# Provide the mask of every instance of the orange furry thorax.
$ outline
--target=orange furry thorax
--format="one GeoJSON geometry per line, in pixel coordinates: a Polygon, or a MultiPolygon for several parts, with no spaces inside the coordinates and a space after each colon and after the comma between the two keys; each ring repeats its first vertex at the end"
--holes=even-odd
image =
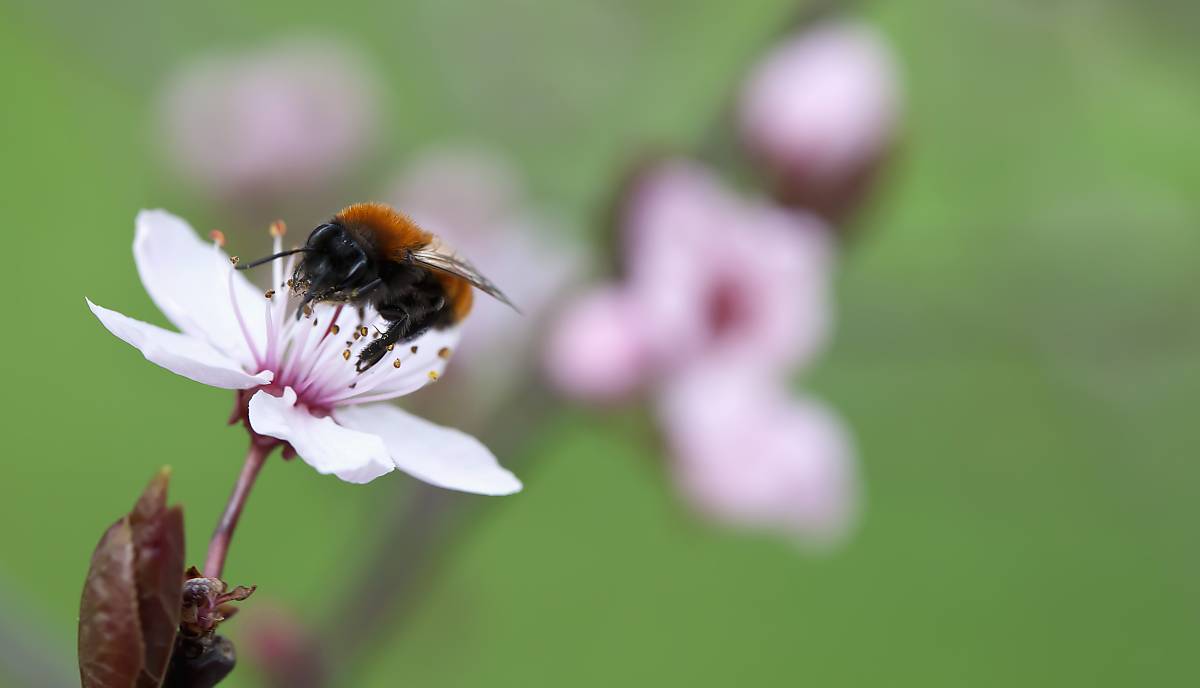
{"type": "MultiPolygon", "coordinates": [[[[349,205],[338,213],[334,218],[365,246],[373,250],[380,259],[400,262],[407,259],[409,252],[427,247],[434,241],[434,236],[423,229],[406,215],[383,203],[368,202],[349,205]]],[[[455,322],[460,322],[470,313],[474,298],[473,287],[469,282],[453,274],[435,271],[436,276],[444,288],[447,300],[452,304],[455,322]]]]}
{"type": "Polygon", "coordinates": [[[376,251],[382,257],[393,260],[402,260],[408,252],[428,245],[433,239],[432,234],[420,228],[411,218],[383,203],[361,203],[347,206],[336,215],[336,220],[362,242],[376,251]]]}

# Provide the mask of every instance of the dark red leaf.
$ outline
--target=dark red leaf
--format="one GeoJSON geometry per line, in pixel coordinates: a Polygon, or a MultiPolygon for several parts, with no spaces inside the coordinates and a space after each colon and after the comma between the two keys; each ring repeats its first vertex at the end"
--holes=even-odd
{"type": "Polygon", "coordinates": [[[131,513],[109,529],[94,552],[81,604],[79,634],[79,657],[83,688],[157,688],[162,685],[174,646],[181,613],[184,549],[182,512],[179,507],[166,508],[166,497],[169,474],[165,469],[151,481],[131,513]]]}
{"type": "Polygon", "coordinates": [[[183,518],[180,507],[166,509],[166,494],[169,475],[164,469],[149,485],[129,517],[133,530],[139,617],[144,645],[144,664],[137,688],[156,688],[162,684],[175,642],[176,633],[180,622],[184,556],[183,518]]]}
{"type": "Polygon", "coordinates": [[[127,516],[109,528],[94,551],[81,602],[79,633],[79,663],[83,688],[134,688],[143,666],[143,643],[137,609],[137,595],[134,583],[135,560],[132,529],[127,516]]]}

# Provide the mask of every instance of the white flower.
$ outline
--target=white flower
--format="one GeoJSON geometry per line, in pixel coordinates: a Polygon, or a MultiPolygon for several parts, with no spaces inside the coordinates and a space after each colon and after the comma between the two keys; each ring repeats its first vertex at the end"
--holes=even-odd
{"type": "MultiPolygon", "coordinates": [[[[148,360],[182,376],[211,386],[239,390],[239,399],[249,399],[243,412],[253,433],[289,446],[311,467],[350,482],[363,483],[398,468],[426,482],[446,488],[491,495],[519,492],[521,484],[477,439],[453,429],[442,427],[381,402],[408,394],[438,378],[460,336],[456,328],[430,331],[413,341],[399,345],[375,366],[360,375],[354,368],[358,352],[386,324],[373,312],[326,304],[317,305],[308,317],[294,317],[299,304],[284,281],[290,272],[277,260],[272,266],[274,290],[262,293],[237,271],[219,245],[204,244],[185,221],[162,210],[141,211],[136,220],[135,261],[145,288],[160,310],[181,330],[177,334],[87,302],[108,331],[140,350],[148,360]]],[[[276,251],[283,241],[276,237],[276,251]]]]}

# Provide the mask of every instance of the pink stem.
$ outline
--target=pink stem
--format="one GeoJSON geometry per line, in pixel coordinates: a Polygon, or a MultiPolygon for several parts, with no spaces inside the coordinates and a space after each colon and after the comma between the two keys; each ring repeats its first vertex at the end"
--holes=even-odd
{"type": "Polygon", "coordinates": [[[271,446],[263,446],[253,441],[244,464],[229,500],[211,539],[204,568],[204,572],[207,577],[220,578],[222,573],[230,542],[253,484],[272,448],[271,446]]]}

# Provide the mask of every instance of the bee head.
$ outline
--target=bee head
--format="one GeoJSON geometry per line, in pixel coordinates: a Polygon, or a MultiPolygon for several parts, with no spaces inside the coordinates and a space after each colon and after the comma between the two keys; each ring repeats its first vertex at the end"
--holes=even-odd
{"type": "Polygon", "coordinates": [[[296,287],[319,299],[328,298],[338,292],[352,290],[372,280],[371,262],[363,248],[341,224],[332,222],[323,224],[314,229],[307,240],[303,258],[296,268],[294,278],[296,287]]]}

